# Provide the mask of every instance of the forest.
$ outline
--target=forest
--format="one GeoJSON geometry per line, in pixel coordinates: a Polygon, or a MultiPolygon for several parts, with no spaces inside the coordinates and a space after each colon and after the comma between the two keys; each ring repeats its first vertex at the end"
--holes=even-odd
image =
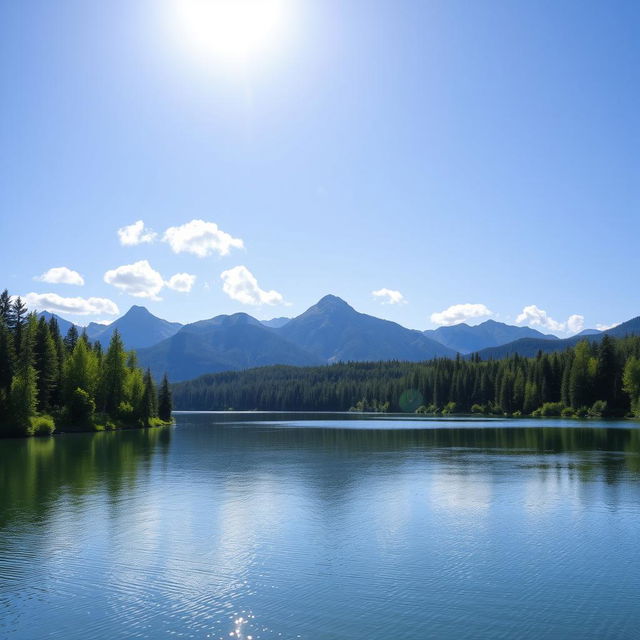
{"type": "Polygon", "coordinates": [[[57,429],[67,431],[98,431],[106,429],[157,426],[171,422],[172,398],[166,375],[158,389],[149,371],[144,372],[138,365],[135,352],[125,350],[120,334],[116,330],[105,353],[99,342],[93,343],[73,325],[63,338],[54,316],[49,320],[28,311],[20,297],[12,298],[6,289],[0,295],[0,436],[8,437],[52,434],[57,429]]]}
{"type": "Polygon", "coordinates": [[[483,361],[476,355],[463,359],[439,359],[418,363],[392,361],[371,363],[353,362],[314,367],[271,366],[242,371],[204,375],[194,380],[173,384],[175,408],[186,410],[268,410],[413,412],[431,414],[475,413],[479,414],[584,417],[640,417],[640,337],[612,338],[605,335],[600,342],[583,341],[566,351],[529,358],[514,355],[505,359],[483,361]]]}

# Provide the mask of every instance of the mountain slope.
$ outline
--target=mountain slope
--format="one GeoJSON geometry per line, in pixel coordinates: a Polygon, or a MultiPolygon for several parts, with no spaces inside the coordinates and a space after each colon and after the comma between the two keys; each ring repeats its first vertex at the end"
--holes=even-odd
{"type": "MultiPolygon", "coordinates": [[[[67,334],[68,330],[75,324],[61,317],[56,314],[45,311],[41,311],[36,314],[38,318],[43,317],[48,323],[52,317],[56,319],[58,326],[60,332],[63,338],[67,334]]],[[[79,325],[75,325],[79,333],[81,334],[83,330],[83,327],[79,325]]]]}
{"type": "Polygon", "coordinates": [[[547,353],[558,351],[574,346],[582,340],[588,340],[592,342],[599,342],[604,335],[620,338],[631,335],[640,335],[640,316],[639,316],[606,331],[593,334],[580,334],[566,339],[556,340],[523,339],[500,346],[481,350],[477,352],[481,359],[500,359],[513,354],[529,357],[535,356],[540,351],[547,353]]]}
{"type": "Polygon", "coordinates": [[[450,348],[463,354],[474,352],[490,347],[499,346],[523,338],[533,338],[549,340],[558,340],[556,336],[542,333],[529,327],[514,326],[492,320],[488,320],[480,324],[473,326],[463,323],[451,326],[446,326],[433,330],[424,331],[425,335],[450,348]]]}
{"type": "Polygon", "coordinates": [[[275,331],[284,338],[316,356],[324,362],[351,361],[405,360],[412,361],[426,360],[436,357],[455,357],[455,351],[429,338],[419,331],[407,329],[396,323],[360,313],[336,296],[328,295],[302,314],[275,331]]]}
{"type": "Polygon", "coordinates": [[[141,366],[149,367],[156,378],[166,373],[172,381],[187,380],[203,374],[277,364],[286,364],[299,366],[321,364],[321,360],[278,335],[273,330],[263,326],[259,321],[243,312],[229,316],[225,315],[187,325],[171,337],[151,347],[137,350],[141,366]]]}
{"type": "Polygon", "coordinates": [[[114,331],[118,329],[127,349],[137,349],[151,346],[173,335],[183,326],[179,323],[166,321],[153,315],[144,307],[134,305],[121,317],[112,323],[101,328],[93,322],[88,329],[89,337],[94,340],[98,340],[104,347],[108,346],[109,342],[114,331]]]}
{"type": "Polygon", "coordinates": [[[272,328],[279,328],[283,326],[289,322],[292,319],[288,317],[278,317],[268,320],[264,320],[260,321],[262,325],[272,328]]]}

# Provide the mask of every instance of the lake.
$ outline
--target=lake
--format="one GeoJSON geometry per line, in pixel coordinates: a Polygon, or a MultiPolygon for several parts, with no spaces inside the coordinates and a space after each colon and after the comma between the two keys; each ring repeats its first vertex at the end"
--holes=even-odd
{"type": "Polygon", "coordinates": [[[357,639],[638,638],[640,630],[640,425],[628,422],[484,419],[433,419],[410,416],[364,416],[339,414],[177,413],[175,427],[111,433],[62,435],[47,439],[0,440],[0,638],[117,639],[121,638],[306,639],[357,639]]]}

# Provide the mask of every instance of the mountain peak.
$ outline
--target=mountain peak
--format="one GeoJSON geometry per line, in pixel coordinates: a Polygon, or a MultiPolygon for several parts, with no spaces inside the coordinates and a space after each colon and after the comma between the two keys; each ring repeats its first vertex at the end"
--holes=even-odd
{"type": "Polygon", "coordinates": [[[135,316],[149,316],[153,315],[146,307],[138,305],[132,305],[128,311],[121,317],[130,316],[128,317],[135,316]]]}
{"type": "Polygon", "coordinates": [[[337,296],[329,294],[321,298],[315,306],[324,309],[336,309],[340,308],[353,309],[350,305],[342,299],[337,296]]]}

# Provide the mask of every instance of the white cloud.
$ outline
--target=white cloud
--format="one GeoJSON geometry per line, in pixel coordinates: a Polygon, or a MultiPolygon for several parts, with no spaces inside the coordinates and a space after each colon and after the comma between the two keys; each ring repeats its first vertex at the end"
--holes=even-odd
{"type": "Polygon", "coordinates": [[[65,284],[81,286],[85,284],[84,278],[76,271],[63,266],[64,267],[59,267],[51,268],[40,276],[35,277],[36,280],[48,283],[59,284],[65,284]]]}
{"type": "Polygon", "coordinates": [[[372,295],[376,298],[381,300],[382,304],[406,304],[406,300],[401,292],[396,290],[393,290],[385,288],[380,288],[382,289],[371,291],[372,295]]]}
{"type": "Polygon", "coordinates": [[[196,280],[196,276],[188,273],[176,273],[165,283],[168,288],[181,292],[190,292],[196,280]]]}
{"type": "Polygon", "coordinates": [[[466,303],[453,305],[442,311],[431,314],[430,318],[432,323],[439,325],[449,326],[461,323],[471,319],[486,317],[493,315],[493,313],[485,304],[476,304],[466,303]]]}
{"type": "Polygon", "coordinates": [[[145,228],[143,220],[139,220],[132,224],[118,229],[118,234],[120,242],[123,246],[132,246],[140,244],[153,242],[157,235],[153,230],[145,228]]]}
{"type": "Polygon", "coordinates": [[[161,275],[151,267],[147,260],[142,260],[129,265],[124,265],[112,270],[107,271],[104,275],[104,281],[124,291],[130,295],[135,297],[146,298],[153,300],[159,300],[158,295],[162,289],[165,283],[161,275]]]}
{"type": "Polygon", "coordinates": [[[619,325],[620,324],[618,321],[617,323],[613,323],[608,325],[602,324],[596,324],[596,328],[600,331],[606,331],[615,327],[619,325]]]}
{"type": "Polygon", "coordinates": [[[553,331],[564,331],[566,327],[565,323],[559,322],[550,317],[545,310],[541,309],[535,305],[524,306],[522,312],[516,317],[516,323],[521,324],[525,324],[531,326],[538,326],[553,331]]]}
{"type": "Polygon", "coordinates": [[[260,288],[256,279],[252,273],[244,266],[240,265],[228,270],[222,272],[220,277],[223,281],[223,291],[231,298],[243,304],[254,305],[268,304],[270,305],[281,304],[284,300],[282,294],[274,290],[266,291],[260,288]]]}
{"type": "Polygon", "coordinates": [[[573,314],[568,318],[567,323],[567,330],[572,333],[577,333],[581,332],[584,328],[584,316],[576,314],[573,314]]]}
{"type": "Polygon", "coordinates": [[[42,294],[34,293],[28,293],[23,299],[30,310],[44,310],[55,313],[82,315],[98,315],[102,314],[113,315],[117,315],[119,312],[117,305],[112,301],[106,298],[102,298],[92,297],[88,298],[74,297],[63,297],[53,293],[46,293],[42,294]]]}
{"type": "Polygon", "coordinates": [[[553,318],[544,310],[535,305],[530,305],[523,308],[522,312],[516,317],[516,324],[525,324],[529,326],[542,328],[553,332],[578,333],[584,329],[584,316],[577,314],[570,315],[566,322],[557,321],[553,318]]]}
{"type": "Polygon", "coordinates": [[[217,224],[199,219],[195,219],[185,224],[177,227],[170,227],[165,231],[163,240],[169,243],[174,253],[187,252],[203,258],[215,252],[222,256],[228,255],[232,248],[244,248],[243,239],[235,238],[218,228],[217,224]]]}

